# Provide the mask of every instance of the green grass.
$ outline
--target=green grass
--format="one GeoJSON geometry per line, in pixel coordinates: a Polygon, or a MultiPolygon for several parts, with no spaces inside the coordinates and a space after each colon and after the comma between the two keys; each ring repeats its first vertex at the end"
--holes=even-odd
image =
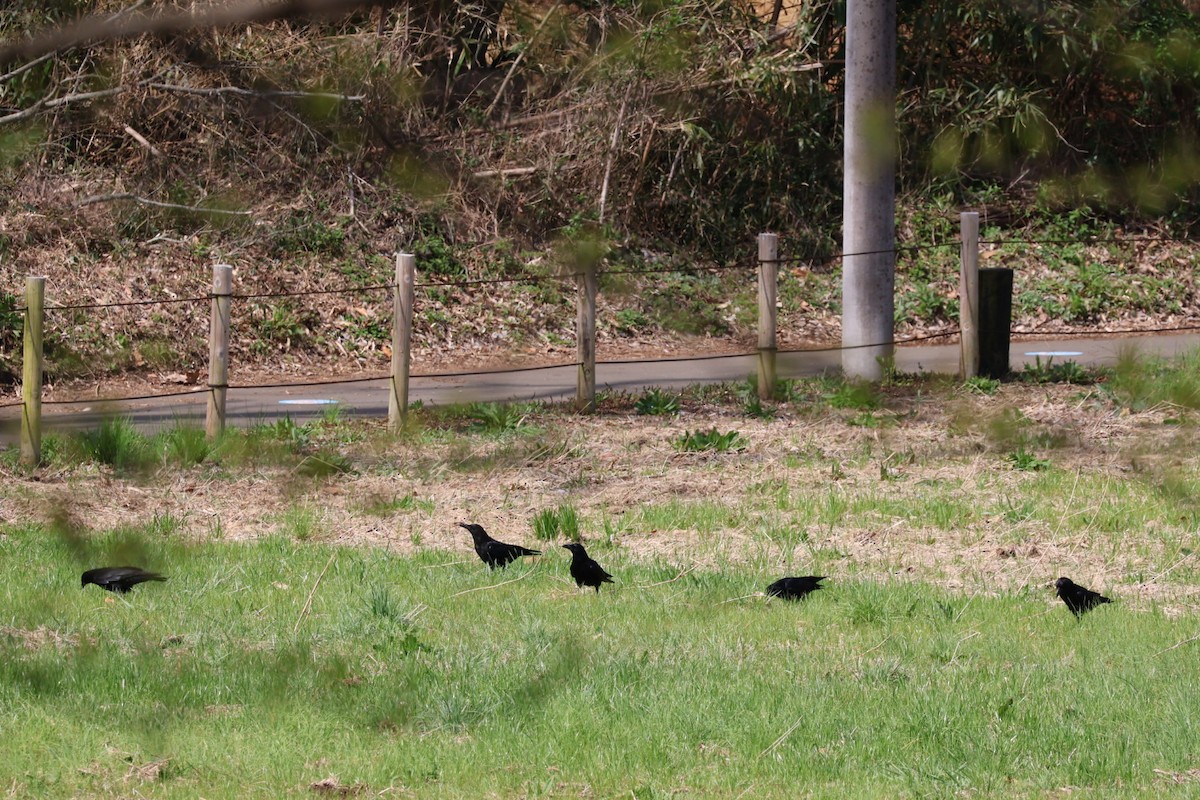
{"type": "Polygon", "coordinates": [[[1200,409],[1200,349],[1194,349],[1174,360],[1142,357],[1129,350],[1122,352],[1107,388],[1118,401],[1128,408],[1139,410],[1160,404],[1168,404],[1187,409],[1200,409]]]}
{"type": "Polygon", "coordinates": [[[7,527],[0,541],[2,558],[25,566],[0,585],[0,696],[9,732],[0,783],[18,795],[45,797],[114,794],[151,797],[312,796],[311,784],[335,775],[342,786],[431,797],[515,796],[786,796],[800,786],[819,797],[959,796],[1040,797],[1068,785],[1085,798],[1190,792],[1158,774],[1193,770],[1200,667],[1193,644],[1167,649],[1198,634],[1197,620],[1109,605],[1076,622],[1043,588],[997,598],[948,593],[915,583],[840,580],[801,605],[748,597],[776,575],[749,569],[679,574],[674,565],[630,562],[611,549],[602,558],[620,583],[599,597],[573,591],[565,557],[548,556],[494,575],[449,553],[424,552],[406,559],[383,551],[302,544],[278,536],[247,544],[191,543],[143,531],[111,531],[89,541],[86,560],[76,560],[74,546],[37,527],[7,527]],[[134,538],[146,565],[169,573],[169,582],[139,587],[125,599],[78,587],[78,573],[134,538]]]}
{"type": "MultiPolygon", "coordinates": [[[[0,588],[0,727],[7,735],[0,788],[13,796],[312,797],[315,782],[337,777],[323,792],[428,797],[1047,797],[1193,796],[1200,668],[1200,620],[1192,610],[1200,504],[1191,411],[1173,401],[1194,379],[1194,361],[1178,369],[1132,359],[1083,392],[1051,386],[894,382],[872,391],[834,379],[788,382],[775,422],[740,420],[756,446],[726,427],[745,412],[745,383],[683,393],[679,404],[724,404],[688,422],[704,442],[732,441],[721,456],[675,454],[652,421],[647,433],[606,439],[594,427],[586,448],[565,414],[543,406],[419,410],[422,424],[398,438],[332,417],[302,426],[288,420],[228,434],[210,447],[198,431],[181,427],[148,439],[110,425],[111,453],[148,452],[159,482],[100,471],[79,437],[49,437],[47,481],[8,481],[0,498],[52,527],[0,522],[0,561],[11,566],[0,588]],[[576,590],[559,547],[493,574],[435,530],[475,493],[497,484],[499,513],[533,522],[523,543],[580,537],[617,582],[598,596],[576,590]],[[1109,579],[1091,585],[1118,600],[1076,622],[1050,593],[1065,558],[1109,579]],[[82,568],[131,562],[171,576],[122,598],[77,586],[82,568]],[[834,574],[829,588],[799,605],[754,596],[780,574],[834,574]],[[247,522],[210,510],[220,489],[236,483],[283,504],[247,522]],[[138,523],[111,530],[62,506],[78,491],[84,509],[152,492],[149,506],[118,506],[138,523]],[[390,547],[332,547],[343,523],[367,516],[390,547]],[[209,482],[212,501],[166,503],[179,476],[209,482]],[[1107,427],[1113,438],[1080,435],[1090,423],[1124,418],[1153,439],[1107,427]],[[912,547],[874,558],[894,535],[912,547]],[[1068,410],[1047,418],[1047,398],[1068,410]]],[[[632,396],[623,405],[615,429],[637,418],[632,396]]]]}
{"type": "Polygon", "coordinates": [[[578,510],[571,504],[563,504],[555,508],[544,509],[535,514],[532,520],[533,536],[540,541],[553,541],[562,536],[566,541],[579,542],[581,537],[578,510]]]}

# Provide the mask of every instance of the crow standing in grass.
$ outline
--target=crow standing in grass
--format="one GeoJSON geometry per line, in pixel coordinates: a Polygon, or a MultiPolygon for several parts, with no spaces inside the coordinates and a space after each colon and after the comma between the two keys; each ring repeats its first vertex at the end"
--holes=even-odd
{"type": "Polygon", "coordinates": [[[827,578],[823,576],[800,576],[798,577],[786,577],[776,581],[767,587],[766,592],[767,596],[775,596],[789,600],[800,600],[810,593],[821,588],[820,582],[827,578]]]}
{"type": "Polygon", "coordinates": [[[572,552],[572,561],[570,567],[570,574],[579,587],[592,586],[598,594],[601,584],[612,581],[612,576],[603,569],[595,560],[588,556],[583,545],[579,543],[569,543],[562,546],[572,552]]]}
{"type": "Polygon", "coordinates": [[[481,525],[461,522],[457,524],[471,533],[474,541],[474,549],[483,562],[493,569],[497,567],[505,567],[511,562],[523,556],[532,555],[541,555],[540,551],[533,550],[517,545],[509,544],[498,541],[491,537],[481,525]]]}
{"type": "Polygon", "coordinates": [[[1067,577],[1059,577],[1055,583],[1057,593],[1076,618],[1080,618],[1082,614],[1101,604],[1110,603],[1110,599],[1076,584],[1067,577]]]}
{"type": "Polygon", "coordinates": [[[81,578],[81,589],[89,584],[94,584],[109,591],[123,594],[128,592],[137,584],[148,581],[166,581],[166,577],[136,567],[127,566],[123,567],[106,567],[91,569],[84,572],[81,578]]]}

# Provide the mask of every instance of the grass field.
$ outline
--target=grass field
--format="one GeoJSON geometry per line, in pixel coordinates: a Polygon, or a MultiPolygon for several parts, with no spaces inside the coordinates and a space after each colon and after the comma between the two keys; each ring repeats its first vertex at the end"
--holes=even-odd
{"type": "Polygon", "coordinates": [[[1081,386],[1033,381],[998,386],[905,382],[874,396],[831,384],[800,384],[766,415],[729,386],[684,398],[680,415],[640,416],[614,405],[597,419],[578,421],[552,409],[424,410],[420,427],[399,440],[340,420],[240,433],[210,452],[178,430],[154,443],[109,430],[107,467],[88,441],[54,442],[51,463],[32,477],[7,464],[0,496],[0,736],[0,791],[12,797],[156,797],[403,796],[426,797],[1119,797],[1200,795],[1200,640],[1195,557],[1200,519],[1193,414],[1185,402],[1147,395],[1188,379],[1185,369],[1134,386],[1128,374],[1081,386]],[[577,590],[567,574],[568,557],[537,512],[550,508],[574,526],[618,583],[598,594],[577,590]],[[479,518],[503,538],[547,551],[492,574],[477,561],[454,521],[479,518]],[[164,570],[171,578],[121,597],[78,585],[82,567],[121,562],[164,570]],[[1117,600],[1076,621],[1049,589],[1063,573],[1117,600]],[[760,591],[775,576],[828,573],[830,587],[797,604],[765,599],[760,591]],[[720,449],[735,429],[743,441],[720,449]]]}

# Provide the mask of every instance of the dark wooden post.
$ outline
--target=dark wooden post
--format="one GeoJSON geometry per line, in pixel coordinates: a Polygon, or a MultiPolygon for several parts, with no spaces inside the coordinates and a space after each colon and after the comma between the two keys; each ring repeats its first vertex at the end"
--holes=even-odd
{"type": "Polygon", "coordinates": [[[979,305],[978,326],[979,348],[979,374],[994,379],[1003,379],[1009,374],[1012,304],[1013,270],[1005,268],[979,269],[979,305]]]}

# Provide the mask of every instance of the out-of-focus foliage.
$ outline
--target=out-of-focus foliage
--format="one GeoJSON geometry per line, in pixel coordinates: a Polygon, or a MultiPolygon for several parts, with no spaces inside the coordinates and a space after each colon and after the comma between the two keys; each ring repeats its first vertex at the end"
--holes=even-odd
{"type": "MultiPolygon", "coordinates": [[[[48,169],[98,168],[126,187],[185,206],[246,208],[265,203],[277,209],[291,193],[344,194],[349,173],[356,214],[369,207],[377,215],[367,222],[410,242],[436,217],[461,240],[502,236],[541,245],[580,219],[602,222],[606,229],[728,252],[757,230],[790,230],[798,249],[832,248],[840,207],[844,2],[804,3],[785,29],[769,30],[761,11],[732,0],[625,0],[610,4],[542,4],[481,0],[477,3],[376,6],[334,21],[289,20],[174,39],[139,40],[70,50],[0,79],[1,116],[27,110],[44,144],[39,164],[48,169]],[[62,98],[115,87],[122,93],[94,101],[62,98]],[[155,158],[127,129],[136,131],[160,154],[155,158]]],[[[1038,189],[1045,205],[1086,204],[1123,216],[1157,215],[1192,204],[1200,169],[1197,147],[1200,23],[1182,0],[899,0],[898,115],[902,190],[954,195],[995,184],[1038,189]]],[[[11,37],[67,19],[86,7],[120,15],[123,4],[25,1],[0,10],[0,34],[11,37]]],[[[186,214],[128,214],[123,231],[141,236],[189,223],[186,214]]],[[[4,158],[9,175],[27,160],[4,158]]],[[[212,225],[212,217],[196,213],[193,225],[212,225]]]]}
{"type": "Polygon", "coordinates": [[[1046,198],[1055,203],[1089,203],[1135,214],[1161,214],[1182,200],[1195,201],[1200,168],[1196,141],[1200,93],[1200,20],[1181,0],[1010,2],[986,0],[920,2],[901,0],[900,103],[904,162],[918,181],[930,177],[953,184],[976,179],[1032,180],[1040,184],[1046,198]]]}

